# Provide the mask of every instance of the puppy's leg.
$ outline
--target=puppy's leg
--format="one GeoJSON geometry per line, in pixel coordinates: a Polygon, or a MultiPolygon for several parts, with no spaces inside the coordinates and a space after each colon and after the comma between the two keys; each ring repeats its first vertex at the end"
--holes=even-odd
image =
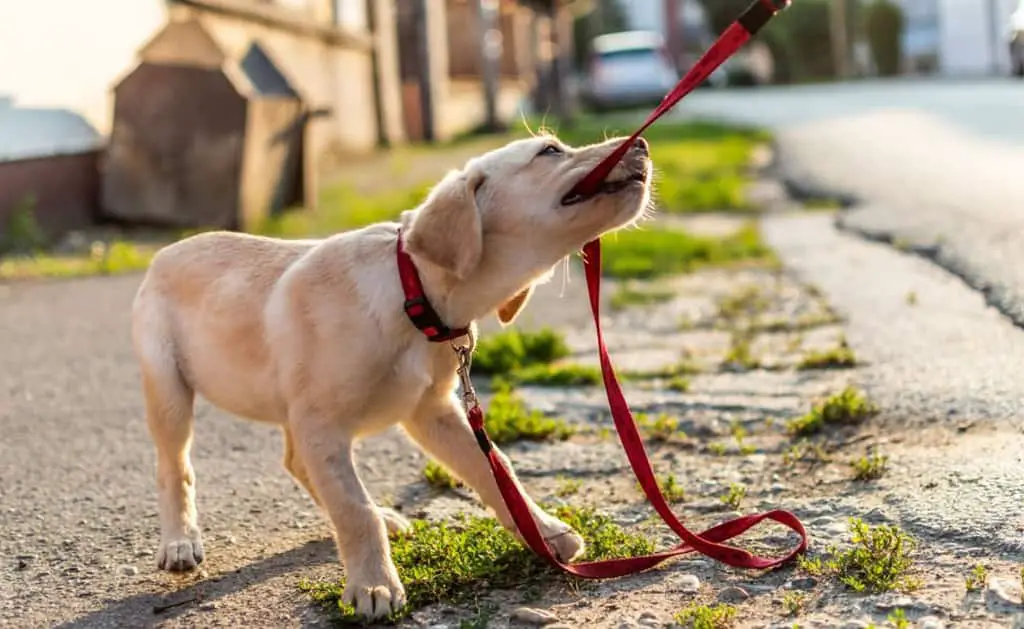
{"type": "Polygon", "coordinates": [[[357,613],[370,618],[384,617],[405,604],[405,592],[391,558],[384,517],[373,501],[357,474],[353,458],[353,439],[339,431],[337,423],[311,415],[298,415],[291,418],[290,425],[296,453],[305,465],[312,486],[333,523],[340,558],[347,573],[343,601],[354,606],[357,613]]]}
{"type": "Polygon", "coordinates": [[[195,504],[195,477],[190,458],[194,416],[193,412],[194,392],[181,377],[169,356],[167,362],[161,365],[143,361],[141,370],[145,397],[147,423],[156,448],[161,540],[156,559],[158,568],[174,571],[192,570],[203,561],[204,555],[195,504]]]}
{"type": "MultiPolygon", "coordinates": [[[[317,495],[310,481],[307,469],[295,449],[290,430],[286,426],[283,430],[284,440],[284,467],[307,492],[318,506],[323,508],[323,504],[317,495]]],[[[377,507],[384,520],[389,534],[397,534],[409,530],[411,526],[407,519],[391,509],[382,507],[377,507]]]]}
{"type": "MultiPolygon", "coordinates": [[[[486,458],[481,452],[458,399],[454,396],[429,399],[429,395],[420,405],[411,419],[403,423],[406,433],[455,475],[477,491],[485,505],[492,510],[503,525],[518,536],[518,532],[501,496],[486,458]]],[[[570,561],[583,553],[584,541],[570,526],[543,511],[525,492],[513,472],[512,477],[522,493],[541,532],[549,541],[559,560],[570,561]]],[[[495,452],[512,471],[506,456],[495,446],[495,452]]]]}

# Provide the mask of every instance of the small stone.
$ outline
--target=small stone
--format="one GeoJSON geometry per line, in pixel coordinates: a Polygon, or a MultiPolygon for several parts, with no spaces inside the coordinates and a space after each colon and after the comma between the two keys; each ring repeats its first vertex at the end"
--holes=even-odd
{"type": "Polygon", "coordinates": [[[818,581],[815,577],[804,577],[793,579],[787,584],[787,588],[797,590],[812,590],[818,585],[818,581]]]}
{"type": "Polygon", "coordinates": [[[123,565],[119,568],[119,572],[123,575],[128,576],[134,576],[138,574],[139,570],[136,566],[132,565],[123,565]]]}
{"type": "Polygon", "coordinates": [[[941,619],[935,616],[926,616],[919,618],[916,625],[918,629],[945,629],[945,624],[941,619]]]}
{"type": "Polygon", "coordinates": [[[205,602],[200,605],[199,608],[202,611],[212,611],[218,608],[216,602],[205,602]]]}
{"type": "Polygon", "coordinates": [[[684,574],[673,580],[675,581],[674,585],[679,588],[682,592],[693,593],[697,592],[700,587],[700,582],[697,576],[692,574],[684,574]]]}
{"type": "Polygon", "coordinates": [[[841,626],[840,624],[840,629],[866,629],[873,624],[862,620],[854,620],[849,620],[845,621],[841,626]]]}
{"type": "Polygon", "coordinates": [[[727,603],[736,603],[744,601],[750,597],[749,593],[745,590],[739,587],[732,586],[724,589],[719,593],[718,598],[719,601],[727,603]]]}
{"type": "Polygon", "coordinates": [[[1022,591],[1020,583],[1016,580],[994,577],[989,578],[986,593],[986,604],[990,609],[995,608],[1020,608],[1022,604],[1022,591]]]}
{"type": "Polygon", "coordinates": [[[641,627],[648,628],[659,628],[664,626],[667,624],[660,615],[652,611],[645,611],[639,615],[638,622],[641,627]]]}
{"type": "Polygon", "coordinates": [[[573,629],[573,626],[563,623],[557,623],[553,624],[547,625],[547,629],[573,629]]]}
{"type": "Polygon", "coordinates": [[[521,607],[514,610],[511,614],[511,619],[517,621],[528,624],[541,626],[557,622],[557,618],[548,611],[534,608],[525,607],[521,607]]]}
{"type": "Polygon", "coordinates": [[[620,622],[616,629],[638,629],[641,627],[637,623],[631,620],[628,620],[620,622]]]}

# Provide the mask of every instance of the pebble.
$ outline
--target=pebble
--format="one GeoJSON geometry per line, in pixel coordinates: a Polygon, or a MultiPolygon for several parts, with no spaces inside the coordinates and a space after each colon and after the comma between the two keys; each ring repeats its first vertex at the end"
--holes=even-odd
{"type": "Polygon", "coordinates": [[[563,623],[557,623],[553,624],[547,625],[547,629],[573,629],[573,626],[563,623]]]}
{"type": "Polygon", "coordinates": [[[657,627],[661,627],[666,624],[662,617],[654,611],[645,611],[638,616],[638,621],[641,626],[646,628],[657,627]]]}
{"type": "Polygon", "coordinates": [[[724,589],[719,593],[718,598],[719,601],[727,603],[738,603],[750,598],[749,593],[742,588],[733,586],[724,589]]]}
{"type": "Polygon", "coordinates": [[[988,607],[993,608],[1005,607],[1020,608],[1022,604],[1022,592],[1020,583],[1016,580],[994,577],[989,577],[986,593],[986,603],[988,607]]]}
{"type": "Polygon", "coordinates": [[[791,580],[786,586],[788,589],[801,590],[813,590],[818,584],[818,580],[813,577],[802,577],[791,580]]]}
{"type": "Polygon", "coordinates": [[[511,619],[517,621],[528,624],[541,626],[557,622],[557,618],[548,611],[534,608],[525,607],[521,607],[514,610],[511,614],[511,619]]]}
{"type": "Polygon", "coordinates": [[[684,574],[672,580],[674,581],[673,585],[674,585],[684,592],[690,593],[694,593],[698,591],[700,587],[700,582],[697,576],[692,574],[684,574]]]}
{"type": "Polygon", "coordinates": [[[134,576],[138,574],[139,570],[136,566],[132,565],[123,565],[119,567],[119,571],[122,575],[129,576],[134,576]]]}
{"type": "Polygon", "coordinates": [[[945,629],[945,625],[942,620],[935,616],[926,616],[919,618],[916,625],[918,629],[945,629]]]}
{"type": "Polygon", "coordinates": [[[200,605],[199,608],[202,611],[212,611],[218,608],[216,602],[205,602],[200,605]]]}

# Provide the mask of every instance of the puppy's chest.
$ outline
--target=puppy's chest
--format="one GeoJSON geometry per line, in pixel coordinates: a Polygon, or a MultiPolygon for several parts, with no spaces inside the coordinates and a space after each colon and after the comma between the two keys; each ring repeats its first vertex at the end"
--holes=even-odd
{"type": "Polygon", "coordinates": [[[457,381],[455,354],[446,346],[415,347],[400,355],[382,379],[369,405],[370,410],[368,419],[376,426],[390,422],[403,421],[410,417],[426,396],[447,396],[454,390],[457,381]]]}

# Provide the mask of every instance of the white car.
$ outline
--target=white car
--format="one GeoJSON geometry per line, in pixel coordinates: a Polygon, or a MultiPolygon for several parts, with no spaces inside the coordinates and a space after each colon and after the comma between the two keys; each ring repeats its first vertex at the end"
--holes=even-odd
{"type": "Polygon", "coordinates": [[[671,59],[661,35],[650,31],[625,31],[598,36],[593,40],[591,57],[586,71],[585,86],[586,97],[592,106],[598,109],[656,104],[676,84],[680,77],[671,59]]]}

